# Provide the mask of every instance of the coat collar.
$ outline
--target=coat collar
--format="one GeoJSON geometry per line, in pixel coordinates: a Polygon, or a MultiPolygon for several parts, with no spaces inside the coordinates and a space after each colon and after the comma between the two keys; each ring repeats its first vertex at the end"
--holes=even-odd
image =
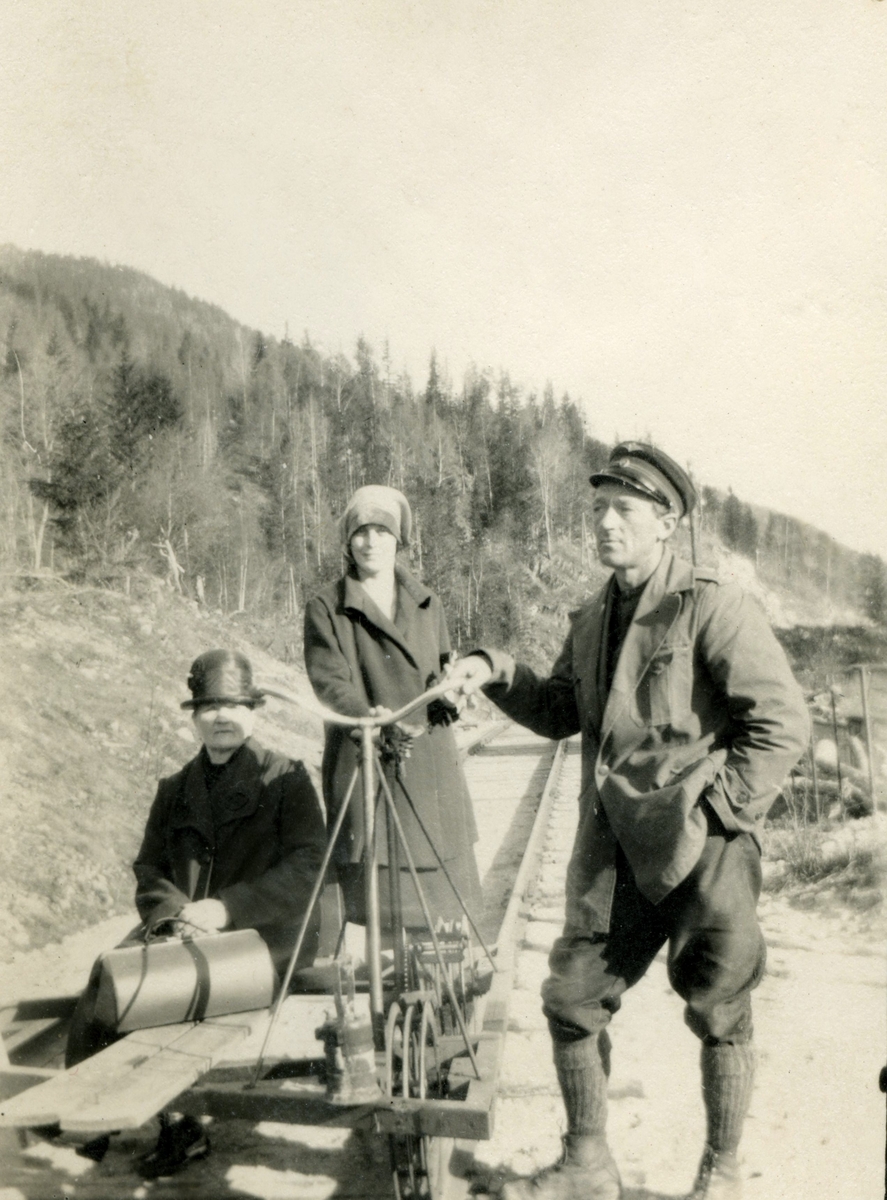
{"type": "Polygon", "coordinates": [[[343,612],[359,613],[365,621],[377,628],[398,645],[414,666],[418,666],[414,652],[409,643],[409,637],[414,625],[414,619],[417,609],[427,609],[433,594],[412,575],[398,564],[395,568],[398,605],[395,621],[390,620],[373,601],[355,576],[349,573],[343,578],[342,601],[343,612]]]}
{"type": "Polygon", "coordinates": [[[666,547],[660,562],[648,581],[624,640],[603,715],[601,741],[605,739],[630,699],[657,652],[666,638],[682,607],[681,593],[694,588],[694,576],[692,567],[666,547]]]}
{"type": "Polygon", "coordinates": [[[211,805],[205,782],[202,750],[184,769],[182,786],[170,817],[170,823],[173,828],[193,827],[204,837],[211,848],[215,846],[217,828],[229,821],[241,820],[253,814],[260,800],[262,789],[262,763],[266,752],[255,739],[249,738],[228,763],[216,782],[211,805]]]}

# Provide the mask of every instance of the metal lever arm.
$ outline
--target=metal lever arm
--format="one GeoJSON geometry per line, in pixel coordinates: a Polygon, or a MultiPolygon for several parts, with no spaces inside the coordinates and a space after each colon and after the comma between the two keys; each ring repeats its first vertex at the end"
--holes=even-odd
{"type": "Polygon", "coordinates": [[[445,680],[424,692],[417,698],[383,718],[376,716],[357,717],[340,714],[322,704],[317,700],[302,696],[296,696],[274,689],[262,688],[264,694],[299,706],[317,715],[327,723],[358,728],[379,728],[397,723],[415,711],[453,689],[445,680]]]}

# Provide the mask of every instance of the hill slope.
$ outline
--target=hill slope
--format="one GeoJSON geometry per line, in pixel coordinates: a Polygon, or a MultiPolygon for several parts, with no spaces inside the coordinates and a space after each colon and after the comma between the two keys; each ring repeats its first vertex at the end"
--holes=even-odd
{"type": "MultiPolygon", "coordinates": [[[[223,611],[296,617],[306,596],[340,567],[336,519],[352,489],[364,482],[388,482],[407,492],[417,512],[411,563],[443,598],[457,644],[493,639],[532,657],[537,649],[526,619],[541,577],[556,591],[555,562],[568,591],[585,590],[596,569],[587,526],[588,474],[605,462],[609,447],[587,434],[582,404],[547,387],[542,395],[523,393],[504,371],[473,370],[458,385],[442,376],[434,356],[421,392],[359,338],[352,361],[242,327],[221,311],[127,268],[6,247],[0,248],[0,331],[6,343],[0,370],[0,571],[52,571],[69,579],[123,585],[134,571],[166,575],[179,591],[223,611]]],[[[697,538],[699,562],[728,560],[730,571],[761,582],[778,603],[777,621],[887,620],[887,568],[875,557],[855,553],[801,522],[707,487],[702,479],[697,538]]]]}

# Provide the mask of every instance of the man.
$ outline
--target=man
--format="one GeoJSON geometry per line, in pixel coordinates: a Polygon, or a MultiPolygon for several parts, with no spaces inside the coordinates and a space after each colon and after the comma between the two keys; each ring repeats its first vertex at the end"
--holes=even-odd
{"type": "Polygon", "coordinates": [[[751,1093],[754,1063],[750,993],[762,976],[766,951],[755,913],[761,881],[759,828],[786,775],[807,745],[808,720],[802,695],[762,610],[738,587],[675,557],[667,543],[696,500],[692,483],[677,463],[653,446],[631,442],[616,446],[604,471],[591,476],[593,524],[600,558],[614,573],[597,597],[573,616],[570,634],[549,678],[542,678],[498,650],[477,651],[456,664],[449,675],[456,691],[482,688],[506,714],[544,737],[563,738],[581,731],[583,759],[578,828],[568,872],[565,928],[553,947],[542,997],[568,1120],[562,1162],[505,1188],[507,1197],[543,1200],[615,1200],[622,1194],[618,1171],[605,1139],[606,1091],[610,1047],[607,1026],[625,991],[639,980],[667,941],[669,982],[685,1002],[685,1020],[701,1042],[702,1083],[708,1135],[691,1200],[733,1200],[741,1194],[736,1152],[751,1093]]]}

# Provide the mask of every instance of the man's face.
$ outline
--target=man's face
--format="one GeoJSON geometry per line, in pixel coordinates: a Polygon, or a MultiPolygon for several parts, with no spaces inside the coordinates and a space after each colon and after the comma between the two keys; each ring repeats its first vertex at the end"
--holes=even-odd
{"type": "Polygon", "coordinates": [[[225,762],[251,736],[255,722],[255,710],[247,705],[214,703],[203,705],[193,711],[193,719],[197,735],[206,748],[212,762],[225,762]]]}
{"type": "Polygon", "coordinates": [[[595,490],[592,505],[592,518],[599,556],[602,563],[618,570],[639,569],[658,562],[661,544],[674,532],[677,518],[672,511],[660,516],[654,501],[617,484],[603,484],[595,490]]]}

